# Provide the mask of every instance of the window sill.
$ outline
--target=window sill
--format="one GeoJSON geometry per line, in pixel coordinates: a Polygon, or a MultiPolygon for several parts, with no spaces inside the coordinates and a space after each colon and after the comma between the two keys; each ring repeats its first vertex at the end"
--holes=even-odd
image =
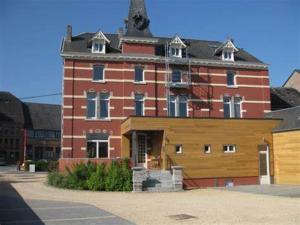
{"type": "Polygon", "coordinates": [[[238,88],[238,86],[236,85],[227,85],[227,88],[238,88]]]}
{"type": "Polygon", "coordinates": [[[141,84],[143,85],[148,84],[144,81],[140,81],[142,82],[136,81],[132,82],[135,84],[141,84]]]}
{"type": "Polygon", "coordinates": [[[99,121],[108,122],[113,121],[109,118],[105,119],[97,118],[93,119],[89,118],[84,119],[87,121],[99,121]]]}
{"type": "Polygon", "coordinates": [[[226,151],[228,152],[222,152],[226,154],[237,153],[234,151],[230,152],[226,151]]]}
{"type": "Polygon", "coordinates": [[[104,80],[92,80],[93,83],[106,83],[106,81],[104,80]]]}

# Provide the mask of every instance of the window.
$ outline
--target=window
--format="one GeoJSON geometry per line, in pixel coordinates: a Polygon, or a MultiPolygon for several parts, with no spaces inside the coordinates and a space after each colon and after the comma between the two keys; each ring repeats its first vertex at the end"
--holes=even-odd
{"type": "Polygon", "coordinates": [[[176,116],[176,100],[175,96],[171,95],[168,100],[169,101],[168,104],[168,112],[169,116],[174,117],[176,116]]]}
{"type": "Polygon", "coordinates": [[[236,146],[234,145],[223,145],[223,152],[226,153],[232,153],[236,152],[236,146]]]}
{"type": "Polygon", "coordinates": [[[95,119],[97,114],[96,115],[97,105],[97,100],[96,93],[94,92],[89,92],[91,93],[87,93],[87,118],[91,119],[95,119]]]}
{"type": "Polygon", "coordinates": [[[211,145],[207,144],[208,145],[204,145],[204,153],[207,154],[211,153],[211,145]]]}
{"type": "Polygon", "coordinates": [[[172,117],[176,116],[177,117],[187,117],[187,97],[184,95],[179,96],[175,97],[174,95],[170,95],[168,99],[168,115],[172,117]]]}
{"type": "Polygon", "coordinates": [[[241,102],[242,98],[240,97],[232,97],[234,98],[228,97],[224,97],[223,102],[224,118],[241,118],[242,116],[241,111],[242,113],[242,107],[241,102]]]}
{"type": "Polygon", "coordinates": [[[105,53],[105,49],[106,51],[105,46],[106,48],[105,44],[104,44],[101,42],[95,42],[94,40],[92,47],[92,52],[95,53],[105,53]]]}
{"type": "Polygon", "coordinates": [[[224,97],[223,102],[224,118],[230,118],[231,116],[231,98],[229,97],[224,97]]]}
{"type": "Polygon", "coordinates": [[[235,74],[232,72],[228,72],[227,75],[227,86],[235,86],[236,85],[235,78],[235,74]]]}
{"type": "Polygon", "coordinates": [[[230,51],[226,50],[228,51],[223,51],[222,56],[223,60],[228,61],[234,61],[234,56],[232,51],[230,51]]]}
{"type": "Polygon", "coordinates": [[[93,66],[93,81],[104,81],[104,66],[102,65],[97,65],[93,66]]]}
{"type": "Polygon", "coordinates": [[[175,47],[171,47],[171,56],[177,57],[181,57],[182,53],[182,52],[181,48],[175,47]]]}
{"type": "Polygon", "coordinates": [[[179,96],[179,117],[187,117],[187,100],[186,96],[179,96]]]}
{"type": "Polygon", "coordinates": [[[173,70],[172,75],[172,82],[175,83],[180,83],[181,81],[181,71],[177,70],[173,70]]]}
{"type": "Polygon", "coordinates": [[[140,66],[136,66],[138,67],[135,67],[135,82],[144,82],[144,68],[140,66]]]}
{"type": "Polygon", "coordinates": [[[135,97],[135,115],[138,116],[143,116],[144,114],[144,95],[142,94],[136,94],[135,97]]]}
{"type": "Polygon", "coordinates": [[[88,141],[87,144],[87,157],[90,158],[108,158],[108,141],[106,140],[98,140],[94,141],[88,141]]]}
{"type": "Polygon", "coordinates": [[[103,119],[101,118],[105,119],[109,117],[109,94],[107,93],[100,93],[100,118],[103,119]]]}
{"type": "Polygon", "coordinates": [[[239,97],[234,97],[234,117],[237,118],[241,118],[241,98],[239,97]]]}
{"type": "Polygon", "coordinates": [[[175,146],[175,153],[178,154],[182,154],[183,150],[182,145],[180,144],[176,145],[175,146]]]}

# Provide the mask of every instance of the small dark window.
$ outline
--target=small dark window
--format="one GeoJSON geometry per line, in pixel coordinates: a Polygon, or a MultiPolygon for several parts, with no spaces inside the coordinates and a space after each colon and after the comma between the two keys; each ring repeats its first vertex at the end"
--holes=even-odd
{"type": "Polygon", "coordinates": [[[234,86],[235,84],[235,76],[233,72],[228,72],[227,75],[227,86],[234,86]]]}
{"type": "Polygon", "coordinates": [[[135,82],[143,82],[144,80],[144,74],[143,76],[144,71],[143,67],[139,66],[135,67],[135,82]]]}
{"type": "Polygon", "coordinates": [[[102,65],[95,65],[93,68],[93,80],[96,81],[103,81],[104,79],[104,66],[102,65]]]}
{"type": "Polygon", "coordinates": [[[178,154],[182,154],[183,150],[182,145],[180,144],[176,145],[175,146],[175,153],[178,154]]]}
{"type": "Polygon", "coordinates": [[[136,94],[135,97],[135,115],[138,116],[143,116],[144,114],[144,95],[142,94],[136,94]]]}
{"type": "Polygon", "coordinates": [[[108,118],[109,116],[109,94],[107,93],[101,93],[100,96],[100,118],[108,118]]]}
{"type": "Polygon", "coordinates": [[[204,153],[207,154],[211,153],[211,145],[207,144],[209,145],[204,145],[204,153]]]}
{"type": "Polygon", "coordinates": [[[172,73],[172,82],[176,83],[180,83],[181,81],[181,71],[177,70],[174,70],[172,73]]]}
{"type": "Polygon", "coordinates": [[[223,145],[223,152],[226,153],[234,153],[236,150],[236,146],[234,145],[223,145]]]}
{"type": "Polygon", "coordinates": [[[230,118],[231,116],[231,98],[229,97],[224,97],[223,102],[224,118],[230,118]]]}

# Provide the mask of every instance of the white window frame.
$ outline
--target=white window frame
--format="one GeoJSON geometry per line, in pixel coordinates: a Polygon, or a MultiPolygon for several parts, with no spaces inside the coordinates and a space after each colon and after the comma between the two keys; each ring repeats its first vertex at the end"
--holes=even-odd
{"type": "Polygon", "coordinates": [[[106,69],[104,65],[100,64],[97,64],[93,65],[93,67],[92,74],[93,72],[92,77],[93,75],[92,79],[92,82],[101,83],[105,83],[105,69],[106,69]],[[101,80],[94,80],[94,67],[96,67],[97,66],[102,66],[103,68],[103,79],[101,80]]]}
{"type": "Polygon", "coordinates": [[[234,51],[232,50],[223,50],[222,53],[222,60],[225,61],[234,61],[234,51]],[[226,56],[228,57],[225,57],[226,56]]]}
{"type": "Polygon", "coordinates": [[[170,49],[170,56],[180,58],[182,58],[182,48],[177,46],[171,46],[170,49]],[[175,54],[172,54],[172,51],[174,48],[175,54]],[[178,54],[176,54],[176,50],[178,50],[178,54]]]}
{"type": "MultiPolygon", "coordinates": [[[[87,113],[88,111],[88,103],[89,99],[87,94],[87,101],[86,112],[87,110],[86,114],[86,118],[90,120],[94,120],[97,119],[98,115],[97,116],[98,110],[98,97],[97,93],[95,93],[95,97],[91,99],[93,99],[94,102],[95,100],[95,116],[93,117],[88,117],[87,113]]],[[[93,93],[92,91],[91,93],[93,93]]]]}
{"type": "Polygon", "coordinates": [[[183,148],[182,144],[175,144],[175,154],[182,154],[183,152],[183,148]],[[177,151],[177,147],[179,147],[179,151],[177,151]]]}
{"type": "Polygon", "coordinates": [[[172,83],[183,83],[183,72],[184,71],[175,69],[173,70],[172,71],[171,77],[172,75],[171,79],[172,83]],[[173,72],[180,72],[180,82],[173,82],[173,72]]]}
{"type": "Polygon", "coordinates": [[[141,84],[145,84],[146,83],[145,80],[145,68],[142,66],[136,65],[134,68],[134,73],[135,73],[135,69],[138,67],[143,69],[143,71],[142,78],[143,76],[142,81],[136,81],[135,77],[136,78],[135,76],[136,74],[134,74],[134,83],[141,84]]]}
{"type": "Polygon", "coordinates": [[[224,112],[225,114],[224,104],[229,104],[229,116],[230,114],[229,118],[243,118],[242,101],[243,101],[242,97],[232,96],[233,97],[228,96],[224,96],[223,99],[223,115],[225,119],[225,115],[224,112]],[[235,98],[240,98],[240,102],[238,103],[240,108],[240,117],[235,117],[235,98]],[[225,103],[225,98],[231,99],[230,100],[230,101],[225,103]]]}
{"type": "Polygon", "coordinates": [[[203,146],[203,150],[204,154],[210,154],[211,152],[211,144],[206,144],[203,146]],[[206,147],[208,147],[208,149],[206,152],[206,147]]]}
{"type": "MultiPolygon", "coordinates": [[[[98,97],[99,105],[99,119],[102,120],[110,120],[110,96],[108,93],[108,97],[106,101],[108,101],[108,114],[107,112],[108,116],[106,117],[100,117],[101,109],[101,105],[100,103],[101,99],[101,91],[98,96],[100,97],[98,97]]],[[[106,93],[104,92],[102,92],[102,93],[106,93]]]]}
{"type": "MultiPolygon", "coordinates": [[[[169,96],[175,96],[174,101],[173,99],[172,103],[173,101],[175,105],[175,113],[174,117],[180,117],[179,113],[180,109],[179,111],[180,99],[180,95],[176,95],[178,96],[172,95],[169,96]]],[[[186,99],[186,109],[187,113],[186,117],[182,117],[182,118],[186,118],[189,117],[189,112],[188,101],[188,97],[186,96],[185,95],[186,99]]],[[[167,102],[168,106],[167,104],[168,108],[167,106],[168,113],[168,116],[171,117],[169,110],[169,102],[170,104],[169,100],[170,98],[171,97],[167,98],[167,102]]]]}
{"type": "Polygon", "coordinates": [[[96,53],[105,54],[106,52],[106,44],[104,40],[94,40],[92,43],[92,53],[96,53]],[[96,49],[95,50],[95,46],[97,43],[98,45],[101,44],[102,46],[102,51],[100,51],[96,49]]]}
{"type": "Polygon", "coordinates": [[[235,73],[231,71],[227,71],[226,76],[226,83],[227,87],[237,87],[236,74],[235,73]],[[231,74],[233,75],[233,85],[228,84],[228,75],[231,74]]]}
{"type": "Polygon", "coordinates": [[[109,159],[110,157],[110,144],[109,139],[107,140],[87,140],[86,143],[86,151],[88,151],[87,146],[89,142],[94,143],[96,143],[96,157],[94,158],[87,158],[90,159],[109,159]],[[99,158],[99,150],[98,152],[99,143],[107,143],[107,157],[103,158],[99,158]]]}
{"type": "MultiPolygon", "coordinates": [[[[145,116],[145,96],[144,94],[142,99],[137,100],[135,96],[134,97],[134,111],[136,116],[137,116],[136,113],[137,115],[136,110],[136,102],[142,102],[142,108],[143,106],[142,115],[140,116],[145,116]]],[[[135,95],[137,95],[136,93],[135,95]]]]}
{"type": "Polygon", "coordinates": [[[227,153],[225,154],[230,153],[235,153],[236,151],[236,145],[232,144],[225,144],[227,145],[223,145],[223,153],[227,153]],[[230,150],[230,147],[233,147],[233,150],[230,150]],[[224,148],[225,147],[228,149],[224,150],[224,148]]]}

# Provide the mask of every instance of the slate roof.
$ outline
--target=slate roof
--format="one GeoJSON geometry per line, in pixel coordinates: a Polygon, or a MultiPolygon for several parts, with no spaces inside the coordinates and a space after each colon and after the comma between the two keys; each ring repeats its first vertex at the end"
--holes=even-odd
{"type": "Polygon", "coordinates": [[[300,94],[296,89],[290,88],[285,88],[282,87],[278,88],[271,88],[271,108],[272,110],[276,110],[293,107],[298,106],[300,106],[300,94]]]}
{"type": "Polygon", "coordinates": [[[265,115],[266,118],[283,119],[283,120],[277,127],[273,129],[274,132],[278,132],[296,130],[300,130],[300,106],[296,106],[298,107],[294,107],[286,109],[274,111],[266,114],[265,115]]]}
{"type": "Polygon", "coordinates": [[[27,124],[26,122],[26,127],[30,129],[52,130],[60,130],[61,128],[61,106],[59,105],[49,104],[31,103],[25,102],[26,109],[25,113],[27,118],[26,117],[27,124]]]}
{"type": "MultiPolygon", "coordinates": [[[[214,55],[216,48],[223,44],[223,42],[217,41],[211,41],[191,39],[187,39],[181,38],[188,47],[188,56],[191,58],[204,59],[213,60],[217,60],[221,61],[220,57],[214,55]]],[[[96,33],[82,33],[73,37],[71,42],[64,41],[62,48],[62,53],[91,53],[91,39],[96,33]]],[[[119,39],[118,34],[104,33],[105,35],[111,42],[107,49],[107,54],[121,54],[121,50],[119,48],[119,39]]],[[[242,48],[238,48],[239,51],[235,54],[235,62],[241,62],[264,63],[253,56],[242,48]]],[[[173,37],[152,37],[159,40],[156,46],[156,56],[165,56],[165,44],[171,41],[173,37]]]]}
{"type": "Polygon", "coordinates": [[[283,87],[287,84],[289,80],[293,77],[295,73],[300,73],[300,69],[294,69],[293,71],[285,82],[282,86],[283,87]]]}
{"type": "Polygon", "coordinates": [[[0,121],[13,122],[20,124],[24,124],[23,107],[22,102],[16,97],[10,93],[8,92],[0,92],[0,121]]]}

